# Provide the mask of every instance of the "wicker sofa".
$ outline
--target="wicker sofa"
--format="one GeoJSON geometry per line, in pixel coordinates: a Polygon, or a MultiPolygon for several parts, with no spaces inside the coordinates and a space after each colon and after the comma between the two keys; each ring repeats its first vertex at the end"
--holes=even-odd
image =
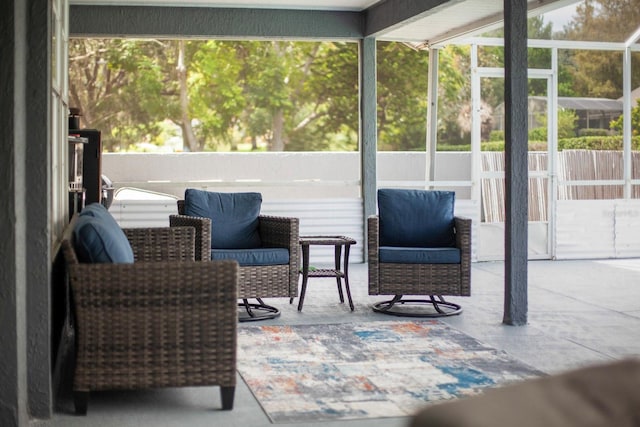
{"type": "MultiPolygon", "coordinates": [[[[279,310],[264,303],[261,298],[290,298],[297,297],[298,293],[299,247],[299,218],[294,218],[263,215],[257,216],[259,237],[262,248],[279,248],[288,250],[288,262],[284,264],[277,263],[270,265],[248,265],[239,261],[238,298],[243,301],[238,304],[246,310],[246,315],[239,318],[243,321],[261,320],[279,316],[279,310]],[[248,299],[257,299],[258,303],[251,303],[248,299]]],[[[211,218],[200,217],[185,215],[185,200],[177,200],[178,215],[170,215],[170,227],[183,226],[195,227],[196,233],[196,260],[210,260],[212,256],[212,222],[211,218]]]]}
{"type": "Polygon", "coordinates": [[[104,390],[220,385],[222,409],[232,409],[236,382],[237,300],[236,287],[228,285],[237,282],[238,267],[235,261],[195,262],[195,229],[188,227],[124,229],[124,233],[131,246],[134,258],[133,263],[82,262],[76,235],[65,238],[62,244],[71,290],[75,318],[76,364],[73,382],[73,394],[76,413],[86,414],[90,391],[104,390]]]}

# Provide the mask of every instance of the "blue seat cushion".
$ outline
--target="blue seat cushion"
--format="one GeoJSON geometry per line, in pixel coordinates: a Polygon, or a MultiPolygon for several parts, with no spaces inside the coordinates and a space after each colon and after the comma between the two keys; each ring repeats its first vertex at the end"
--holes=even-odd
{"type": "Polygon", "coordinates": [[[100,203],[94,203],[83,209],[76,220],[72,233],[73,242],[79,261],[85,263],[134,263],[133,251],[130,244],[123,231],[108,211],[100,203]]]}
{"type": "Polygon", "coordinates": [[[398,189],[378,189],[378,206],[380,237],[380,246],[434,248],[455,247],[454,214],[455,193],[451,191],[437,191],[398,189]]]}
{"type": "Polygon", "coordinates": [[[403,247],[379,247],[379,262],[384,263],[424,264],[459,264],[461,261],[460,249],[451,247],[437,248],[425,248],[403,247]]]}
{"type": "Polygon", "coordinates": [[[211,249],[250,249],[262,247],[259,232],[259,217],[262,199],[261,194],[253,192],[237,193],[223,193],[192,189],[186,189],[185,194],[185,215],[208,218],[212,221],[211,249]]]}
{"type": "Polygon", "coordinates": [[[211,252],[211,260],[222,260],[229,259],[236,260],[240,266],[256,266],[279,265],[285,265],[289,263],[289,251],[285,248],[260,248],[256,249],[213,249],[211,252]]]}

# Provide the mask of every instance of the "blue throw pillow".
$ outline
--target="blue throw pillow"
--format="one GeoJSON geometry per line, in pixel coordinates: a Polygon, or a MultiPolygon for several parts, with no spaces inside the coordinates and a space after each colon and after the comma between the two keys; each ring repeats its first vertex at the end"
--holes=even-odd
{"type": "Polygon", "coordinates": [[[438,191],[395,189],[378,189],[378,210],[380,222],[380,246],[411,247],[420,247],[431,248],[455,246],[454,219],[454,211],[455,193],[450,191],[438,191]]]}
{"type": "Polygon", "coordinates": [[[105,221],[111,225],[116,224],[117,226],[117,223],[113,217],[104,206],[100,203],[91,203],[83,208],[78,215],[81,216],[89,216],[101,219],[101,220],[105,221]]]}
{"type": "Polygon", "coordinates": [[[134,263],[134,257],[132,249],[126,236],[115,220],[101,204],[95,203],[83,209],[75,222],[73,232],[73,242],[80,262],[91,263],[134,263]]]}
{"type": "Polygon", "coordinates": [[[210,218],[212,223],[211,249],[252,249],[262,247],[259,233],[259,222],[258,218],[260,213],[262,198],[260,193],[251,192],[239,193],[227,193],[211,192],[194,189],[187,189],[185,193],[185,215],[210,218]]]}

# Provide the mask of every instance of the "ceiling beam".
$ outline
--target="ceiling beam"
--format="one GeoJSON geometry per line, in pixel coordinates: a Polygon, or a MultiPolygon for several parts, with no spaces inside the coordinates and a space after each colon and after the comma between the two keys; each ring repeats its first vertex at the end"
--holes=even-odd
{"type": "Polygon", "coordinates": [[[191,37],[253,39],[321,39],[346,40],[362,38],[364,25],[363,14],[359,12],[279,9],[221,8],[186,7],[130,6],[105,6],[71,5],[70,10],[70,37],[169,37],[180,38],[191,37]]]}
{"type": "Polygon", "coordinates": [[[368,8],[365,12],[366,20],[364,33],[367,37],[371,36],[378,37],[387,32],[430,15],[437,13],[443,9],[452,5],[464,1],[461,0],[388,0],[376,4],[368,8]]]}

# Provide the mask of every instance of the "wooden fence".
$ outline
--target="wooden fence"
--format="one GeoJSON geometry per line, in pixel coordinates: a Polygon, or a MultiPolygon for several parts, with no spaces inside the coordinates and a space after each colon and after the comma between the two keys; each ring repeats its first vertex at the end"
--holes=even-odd
{"type": "MultiPolygon", "coordinates": [[[[558,181],[606,180],[623,180],[623,155],[622,151],[586,150],[565,150],[558,153],[558,181]]],[[[504,178],[496,178],[490,177],[482,179],[481,183],[482,201],[482,222],[504,222],[505,200],[504,178]]],[[[623,198],[623,185],[559,185],[558,190],[558,200],[586,200],[619,199],[623,198]]],[[[529,221],[548,221],[548,179],[544,177],[531,177],[529,181],[529,204],[528,209],[529,221]]],[[[482,152],[482,172],[505,172],[504,152],[482,152]]],[[[529,157],[529,172],[547,171],[547,152],[530,152],[529,157]]],[[[634,178],[638,178],[640,174],[640,152],[632,152],[632,169],[634,178]]],[[[640,198],[640,186],[633,186],[632,198],[640,198]]]]}

